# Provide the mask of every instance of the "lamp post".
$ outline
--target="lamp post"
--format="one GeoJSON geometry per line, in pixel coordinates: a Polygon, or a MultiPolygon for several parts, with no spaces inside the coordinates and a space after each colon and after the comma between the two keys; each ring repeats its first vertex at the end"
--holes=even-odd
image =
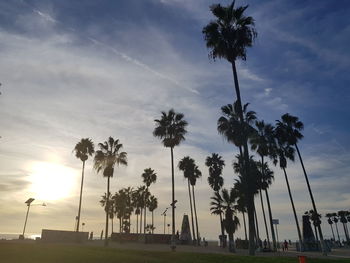
{"type": "MultiPolygon", "coordinates": [[[[24,203],[27,204],[27,208],[28,206],[27,210],[24,226],[22,234],[20,237],[20,239],[24,239],[24,236],[27,223],[29,212],[31,204],[35,199],[34,198],[30,198],[24,203]]],[[[42,204],[33,204],[32,206],[36,205],[45,206],[47,205],[44,203],[42,204]]]]}
{"type": "Polygon", "coordinates": [[[164,216],[164,235],[165,233],[166,229],[165,231],[166,227],[166,214],[167,210],[171,207],[167,207],[163,213],[160,215],[164,216]]]}

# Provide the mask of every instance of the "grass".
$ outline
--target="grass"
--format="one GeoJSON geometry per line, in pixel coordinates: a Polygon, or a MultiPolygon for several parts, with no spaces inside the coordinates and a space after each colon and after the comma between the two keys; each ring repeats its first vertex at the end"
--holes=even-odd
{"type": "MultiPolygon", "coordinates": [[[[297,258],[278,257],[255,257],[231,255],[207,254],[180,252],[165,252],[126,250],[120,249],[89,246],[70,245],[42,244],[8,243],[4,242],[0,244],[0,262],[13,263],[103,263],[110,263],[114,262],[127,263],[156,263],[160,262],[173,263],[210,263],[215,262],[226,263],[258,263],[294,263],[298,262],[297,258]]],[[[308,259],[308,263],[325,263],[331,261],[326,259],[308,259]]],[[[349,262],[349,260],[331,260],[332,263],[342,263],[349,262]]]]}

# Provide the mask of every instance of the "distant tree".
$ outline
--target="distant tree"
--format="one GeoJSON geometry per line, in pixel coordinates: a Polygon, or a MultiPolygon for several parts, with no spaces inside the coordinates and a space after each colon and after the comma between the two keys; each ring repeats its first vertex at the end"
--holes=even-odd
{"type": "Polygon", "coordinates": [[[179,161],[178,166],[179,170],[184,172],[184,177],[187,181],[188,188],[189,200],[191,216],[192,230],[193,238],[193,242],[196,243],[197,237],[196,239],[196,234],[194,224],[193,208],[192,203],[192,196],[190,188],[190,179],[191,175],[194,171],[195,163],[194,159],[190,158],[189,156],[185,156],[179,161]]]}
{"type": "Polygon", "coordinates": [[[333,237],[334,242],[335,241],[335,237],[333,228],[332,213],[327,213],[326,216],[328,218],[327,221],[329,224],[330,225],[333,237]]]}
{"type": "Polygon", "coordinates": [[[174,251],[176,247],[175,242],[175,193],[174,170],[174,162],[173,151],[174,147],[179,145],[183,141],[185,140],[185,134],[187,133],[186,128],[188,124],[184,119],[184,115],[181,113],[177,113],[172,109],[167,112],[169,113],[163,112],[161,118],[155,120],[156,126],[152,134],[160,139],[161,139],[164,146],[170,148],[171,154],[171,161],[172,183],[172,242],[171,247],[174,251]]]}
{"type": "Polygon", "coordinates": [[[155,230],[154,223],[154,209],[155,211],[158,207],[158,201],[156,197],[152,195],[151,195],[149,199],[148,200],[148,208],[149,210],[152,214],[152,225],[151,223],[152,229],[152,235],[154,232],[154,228],[155,230]]]}
{"type": "MultiPolygon", "coordinates": [[[[143,181],[145,184],[146,188],[146,192],[148,192],[148,190],[151,184],[155,183],[157,179],[157,175],[154,171],[154,170],[150,168],[146,168],[142,174],[143,181]]],[[[147,211],[146,207],[147,203],[145,199],[144,204],[144,233],[146,233],[146,209],[147,211]]]]}
{"type": "MultiPolygon", "coordinates": [[[[224,180],[222,176],[221,177],[223,168],[225,165],[225,163],[221,156],[215,153],[211,154],[213,155],[207,157],[205,163],[206,165],[209,169],[209,173],[208,182],[210,186],[214,191],[218,193],[222,187],[224,183],[224,180]]],[[[221,233],[222,239],[224,236],[224,227],[221,213],[219,214],[220,218],[220,223],[221,233]]],[[[223,239],[220,245],[224,248],[226,247],[226,239],[223,239]]]]}
{"type": "Polygon", "coordinates": [[[197,240],[197,244],[200,245],[200,236],[199,231],[197,214],[196,203],[194,188],[194,187],[196,184],[197,179],[201,177],[202,176],[201,172],[198,167],[199,166],[195,165],[194,170],[194,171],[191,175],[189,180],[192,187],[193,204],[196,226],[196,232],[197,240]]]}
{"type": "Polygon", "coordinates": [[[91,139],[89,138],[82,138],[75,146],[73,152],[75,152],[75,156],[82,161],[82,173],[81,184],[80,193],[79,204],[77,222],[77,226],[76,231],[79,232],[80,220],[81,209],[82,199],[83,186],[84,178],[85,162],[87,161],[88,157],[93,155],[94,151],[94,145],[91,139]]]}
{"type": "MultiPolygon", "coordinates": [[[[127,165],[127,152],[119,152],[124,146],[118,141],[120,140],[109,137],[108,140],[103,143],[99,143],[98,146],[100,150],[96,151],[94,159],[94,167],[98,173],[102,171],[104,177],[107,177],[107,195],[106,206],[109,207],[110,185],[110,178],[113,177],[115,165],[119,166],[120,165],[127,165]]],[[[106,217],[105,240],[105,246],[108,246],[108,214],[106,211],[106,217]]]]}
{"type": "Polygon", "coordinates": [[[347,244],[350,244],[349,234],[347,228],[347,217],[349,214],[349,212],[348,211],[340,210],[342,211],[338,211],[337,216],[338,214],[341,223],[343,224],[344,232],[346,239],[347,244]]]}

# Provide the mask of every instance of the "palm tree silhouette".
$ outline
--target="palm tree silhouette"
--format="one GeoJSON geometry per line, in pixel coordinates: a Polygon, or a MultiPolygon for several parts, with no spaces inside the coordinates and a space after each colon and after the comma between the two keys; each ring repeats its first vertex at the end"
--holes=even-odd
{"type": "Polygon", "coordinates": [[[148,201],[148,208],[152,215],[152,225],[151,223],[152,229],[152,235],[154,232],[154,228],[155,230],[154,223],[154,210],[158,208],[158,201],[156,197],[152,195],[151,195],[148,201]]]}
{"type": "MultiPolygon", "coordinates": [[[[257,35],[254,26],[254,22],[253,18],[244,16],[244,13],[248,6],[239,7],[235,8],[235,1],[227,6],[222,6],[219,4],[212,5],[210,8],[216,20],[211,21],[208,25],[204,27],[202,32],[206,42],[206,46],[210,49],[209,56],[214,60],[218,58],[226,59],[231,64],[233,73],[236,94],[238,106],[238,110],[240,121],[243,124],[244,123],[241,97],[235,61],[238,59],[246,60],[246,48],[252,46],[253,42],[257,35]]],[[[254,237],[255,233],[254,214],[254,198],[251,196],[247,196],[249,227],[249,254],[254,256],[255,252],[254,237]]],[[[249,158],[249,151],[246,139],[243,143],[245,161],[248,168],[249,158]]],[[[248,170],[245,175],[249,176],[248,170]]]]}
{"type": "MultiPolygon", "coordinates": [[[[143,182],[146,186],[146,192],[148,192],[148,190],[151,184],[156,182],[157,176],[157,175],[154,171],[154,170],[150,168],[146,168],[142,174],[143,182]]],[[[146,207],[147,203],[145,199],[144,204],[144,235],[146,232],[146,209],[147,211],[146,207]]],[[[146,196],[145,197],[146,199],[146,196]]]]}
{"type": "Polygon", "coordinates": [[[174,171],[174,162],[173,151],[174,147],[179,145],[185,139],[184,135],[187,133],[186,128],[188,124],[184,119],[184,115],[181,113],[176,113],[173,109],[169,109],[168,113],[164,112],[161,112],[162,115],[160,119],[155,119],[156,126],[152,134],[160,139],[161,139],[164,146],[170,148],[171,154],[171,161],[172,183],[172,230],[171,247],[174,251],[176,247],[175,242],[175,194],[174,171]]]}
{"type": "MultiPolygon", "coordinates": [[[[141,187],[138,187],[134,192],[133,190],[132,197],[132,204],[135,210],[136,220],[136,233],[139,233],[139,223],[138,219],[140,214],[141,214],[142,200],[141,187]]],[[[141,233],[141,230],[140,231],[141,233]]]]}
{"type": "Polygon", "coordinates": [[[222,199],[220,194],[217,190],[211,198],[210,207],[211,214],[219,215],[221,230],[223,232],[221,232],[223,243],[222,248],[226,247],[226,237],[224,240],[224,234],[225,236],[224,230],[223,217],[222,213],[223,215],[222,199]]]}
{"type": "Polygon", "coordinates": [[[339,217],[340,222],[343,224],[344,233],[346,238],[346,242],[349,244],[350,242],[349,235],[347,227],[347,219],[346,217],[348,216],[348,212],[343,210],[340,211],[339,210],[337,214],[339,217]]]}
{"type": "Polygon", "coordinates": [[[191,215],[192,230],[193,236],[193,243],[195,244],[197,239],[196,238],[194,223],[193,213],[192,198],[191,192],[190,189],[190,181],[191,173],[193,173],[195,164],[194,160],[188,156],[187,156],[185,157],[184,157],[179,161],[178,166],[179,170],[183,171],[184,175],[184,178],[187,179],[188,190],[190,207],[191,215]]]}
{"type": "Polygon", "coordinates": [[[327,221],[329,224],[330,225],[333,237],[334,242],[335,241],[335,237],[333,228],[332,213],[327,213],[325,216],[328,218],[327,221]]]}
{"type": "Polygon", "coordinates": [[[238,196],[236,191],[233,187],[229,192],[227,189],[222,189],[222,206],[225,213],[224,225],[229,237],[229,251],[231,252],[235,252],[234,237],[234,233],[237,229],[239,225],[239,220],[236,215],[236,203],[238,196]]]}
{"type": "Polygon", "coordinates": [[[277,143],[277,146],[274,151],[271,151],[270,154],[274,164],[280,163],[279,164],[280,168],[283,170],[285,179],[287,186],[288,192],[290,199],[292,207],[294,217],[296,224],[298,234],[300,249],[303,250],[303,246],[301,233],[298,220],[292,195],[286,170],[287,166],[287,159],[294,161],[295,153],[295,152],[294,148],[290,146],[283,135],[283,130],[278,129],[278,126],[275,130],[275,135],[277,143]]]}
{"type": "MultiPolygon", "coordinates": [[[[303,123],[298,118],[287,113],[281,116],[281,120],[277,121],[276,129],[280,129],[280,136],[283,136],[284,138],[289,144],[294,146],[297,151],[298,156],[303,170],[304,175],[307,185],[309,194],[312,202],[313,210],[317,214],[318,214],[315,201],[313,195],[307,174],[304,165],[297,143],[297,142],[303,138],[301,131],[304,127],[303,123]]],[[[322,251],[325,256],[327,254],[326,247],[324,242],[322,230],[319,224],[317,227],[319,234],[322,251]]]]}
{"type": "MultiPolygon", "coordinates": [[[[209,168],[209,172],[208,183],[213,190],[218,193],[219,191],[222,187],[224,183],[224,180],[222,176],[221,177],[223,168],[225,165],[225,163],[221,156],[216,153],[212,153],[212,155],[207,157],[206,160],[205,165],[209,168]]],[[[219,213],[220,219],[220,225],[221,231],[222,241],[220,245],[224,248],[226,247],[226,239],[224,239],[224,227],[222,219],[222,213],[219,213]]]]}
{"type": "Polygon", "coordinates": [[[196,233],[197,241],[197,245],[200,245],[200,236],[199,231],[197,214],[196,203],[194,188],[194,187],[196,184],[197,179],[201,177],[202,176],[201,172],[198,167],[199,166],[195,165],[193,173],[190,175],[190,179],[189,180],[192,187],[193,205],[195,217],[196,227],[196,233]]]}
{"type": "MultiPolygon", "coordinates": [[[[112,230],[112,234],[113,232],[113,220],[115,212],[115,207],[114,202],[110,202],[109,206],[107,207],[107,195],[106,193],[102,196],[101,197],[100,204],[104,209],[107,214],[108,212],[108,216],[110,220],[111,218],[112,230]]],[[[112,194],[110,193],[109,193],[109,197],[108,199],[112,199],[115,197],[110,195],[112,194]]]]}
{"type": "MultiPolygon", "coordinates": [[[[262,175],[261,179],[263,179],[265,175],[264,174],[264,164],[265,166],[264,158],[268,156],[271,151],[275,148],[274,128],[271,124],[267,124],[263,121],[255,121],[256,132],[251,136],[250,141],[251,145],[251,149],[255,151],[259,154],[261,158],[260,166],[261,175],[262,175]]],[[[269,201],[268,200],[268,205],[270,224],[271,233],[273,242],[273,247],[276,252],[277,247],[276,240],[274,230],[272,222],[272,213],[269,201]]],[[[264,221],[267,239],[270,248],[269,234],[266,220],[265,211],[261,189],[260,187],[259,191],[264,221]]],[[[265,192],[268,196],[266,187],[265,192]]],[[[261,184],[265,183],[261,180],[261,184]]]]}
{"type": "MultiPolygon", "coordinates": [[[[108,140],[103,143],[99,143],[98,146],[101,150],[96,151],[94,159],[94,167],[98,173],[102,171],[104,177],[107,177],[107,195],[106,206],[109,207],[110,183],[110,179],[114,174],[114,169],[115,165],[119,166],[120,165],[127,165],[127,152],[119,152],[124,146],[118,141],[120,140],[109,137],[108,140]]],[[[106,211],[106,216],[105,239],[105,246],[108,246],[108,214],[106,211]]]]}
{"type": "Polygon", "coordinates": [[[85,162],[87,161],[88,157],[88,156],[92,156],[94,152],[94,145],[91,139],[89,138],[82,138],[75,146],[73,152],[75,152],[75,156],[82,161],[82,175],[80,193],[79,203],[77,220],[77,224],[76,231],[79,232],[80,220],[81,209],[82,199],[82,195],[84,178],[85,162]]]}
{"type": "Polygon", "coordinates": [[[335,224],[337,233],[339,246],[341,246],[340,236],[339,233],[337,224],[339,220],[338,217],[337,213],[332,213],[332,219],[335,224]]]}

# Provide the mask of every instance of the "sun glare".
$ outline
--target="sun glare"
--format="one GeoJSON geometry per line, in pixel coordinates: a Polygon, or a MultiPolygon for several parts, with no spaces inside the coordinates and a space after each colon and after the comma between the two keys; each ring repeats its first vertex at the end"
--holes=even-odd
{"type": "Polygon", "coordinates": [[[75,185],[76,179],[75,174],[73,169],[58,164],[52,163],[42,162],[32,163],[31,168],[30,178],[31,184],[31,192],[35,195],[35,199],[49,201],[62,199],[68,197],[72,190],[75,185]]]}

